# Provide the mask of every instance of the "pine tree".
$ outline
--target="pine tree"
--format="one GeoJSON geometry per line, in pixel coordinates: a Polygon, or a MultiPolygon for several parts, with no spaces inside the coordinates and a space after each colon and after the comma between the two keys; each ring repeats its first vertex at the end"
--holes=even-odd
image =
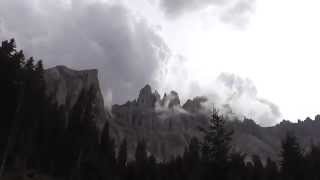
{"type": "Polygon", "coordinates": [[[37,147],[36,136],[39,131],[39,122],[44,120],[44,111],[46,104],[45,89],[44,82],[42,61],[35,62],[40,65],[35,69],[34,59],[30,58],[26,61],[22,50],[18,51],[17,52],[14,38],[9,41],[3,41],[0,48],[0,81],[2,85],[0,96],[1,101],[0,105],[1,113],[3,119],[0,123],[1,131],[0,136],[0,151],[2,155],[2,163],[0,173],[1,175],[7,159],[17,159],[21,161],[21,168],[28,168],[28,166],[33,166],[37,152],[37,147]]]}
{"type": "Polygon", "coordinates": [[[221,164],[226,164],[231,146],[230,144],[231,138],[233,131],[228,131],[226,128],[225,123],[226,121],[223,116],[219,115],[217,110],[214,107],[212,113],[209,123],[209,128],[207,129],[201,129],[204,133],[204,141],[202,145],[202,156],[204,161],[212,162],[213,163],[223,165],[221,164]]]}
{"type": "Polygon", "coordinates": [[[24,56],[22,51],[17,52],[16,47],[15,40],[11,39],[10,41],[2,41],[0,48],[0,81],[1,85],[0,92],[0,112],[1,116],[0,127],[0,148],[1,158],[0,177],[2,176],[9,163],[7,161],[13,155],[14,147],[16,143],[19,130],[19,126],[21,119],[21,112],[23,107],[23,103],[25,95],[25,86],[21,75],[24,64],[24,56]]]}
{"type": "Polygon", "coordinates": [[[182,175],[184,175],[183,179],[196,179],[198,174],[200,163],[200,144],[199,140],[195,137],[192,137],[188,146],[185,150],[183,157],[183,171],[182,175]]]}
{"type": "Polygon", "coordinates": [[[267,158],[267,160],[265,170],[266,174],[265,175],[265,179],[269,180],[270,179],[275,180],[279,179],[279,175],[278,168],[277,164],[269,158],[267,158]]]}
{"type": "Polygon", "coordinates": [[[191,138],[188,149],[187,150],[185,159],[186,158],[187,158],[189,162],[189,163],[194,165],[198,163],[200,159],[200,144],[199,140],[195,137],[194,137],[192,138],[191,138]]]}
{"type": "Polygon", "coordinates": [[[214,107],[212,113],[209,123],[209,127],[206,129],[201,129],[204,134],[204,141],[202,145],[202,160],[205,164],[206,169],[206,173],[205,178],[211,178],[211,176],[214,176],[214,178],[222,180],[227,178],[227,171],[226,173],[228,163],[229,153],[231,146],[230,144],[233,131],[228,131],[225,125],[226,120],[223,116],[219,115],[217,110],[214,107]],[[212,174],[212,169],[213,167],[216,171],[212,174]]]}
{"type": "Polygon", "coordinates": [[[142,180],[147,179],[147,173],[149,172],[145,172],[146,167],[147,169],[148,161],[146,142],[143,138],[143,140],[138,141],[135,153],[135,175],[136,179],[138,179],[142,180]]]}
{"type": "Polygon", "coordinates": [[[228,178],[228,179],[233,180],[241,180],[245,179],[246,172],[245,161],[246,154],[245,154],[238,152],[235,151],[230,153],[229,171],[230,171],[228,178]]]}
{"type": "Polygon", "coordinates": [[[256,180],[262,180],[264,177],[264,168],[261,160],[259,156],[257,155],[253,155],[252,158],[254,169],[253,174],[253,179],[256,180]]]}
{"type": "Polygon", "coordinates": [[[128,140],[124,139],[121,144],[120,147],[118,154],[117,161],[117,163],[119,167],[119,169],[123,169],[122,170],[126,167],[127,159],[127,141],[128,140]]]}
{"type": "Polygon", "coordinates": [[[302,150],[296,136],[295,135],[291,133],[287,133],[285,138],[282,142],[281,147],[281,169],[282,175],[284,179],[297,180],[301,180],[303,177],[303,172],[302,174],[303,168],[302,164],[303,162],[303,157],[302,150]]]}
{"type": "Polygon", "coordinates": [[[73,176],[79,176],[79,173],[85,173],[87,176],[90,172],[88,170],[92,171],[95,167],[95,164],[91,160],[92,155],[93,157],[94,148],[97,148],[98,140],[98,133],[97,128],[94,121],[93,122],[94,117],[93,110],[94,89],[92,87],[87,91],[82,91],[76,103],[73,108],[70,121],[69,129],[68,131],[70,135],[70,144],[72,145],[70,153],[71,153],[71,167],[73,176]],[[84,167],[86,170],[85,172],[84,167]]]}
{"type": "Polygon", "coordinates": [[[139,141],[136,148],[135,155],[135,160],[138,166],[143,166],[147,161],[147,155],[146,142],[143,138],[143,140],[139,141]]]}
{"type": "Polygon", "coordinates": [[[306,179],[320,179],[319,166],[320,168],[320,149],[319,145],[315,145],[313,144],[311,145],[311,149],[306,155],[306,170],[305,175],[306,173],[307,177],[306,179]]]}
{"type": "Polygon", "coordinates": [[[101,137],[100,148],[99,156],[100,158],[101,170],[102,175],[105,179],[107,178],[111,179],[113,178],[116,165],[115,145],[115,140],[111,137],[110,133],[110,129],[109,124],[110,123],[106,122],[103,129],[101,137]]]}

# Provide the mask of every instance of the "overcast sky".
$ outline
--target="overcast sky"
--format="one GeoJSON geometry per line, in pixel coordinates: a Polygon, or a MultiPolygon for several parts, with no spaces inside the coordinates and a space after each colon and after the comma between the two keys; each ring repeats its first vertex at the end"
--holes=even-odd
{"type": "Polygon", "coordinates": [[[320,113],[320,88],[318,71],[320,54],[320,20],[319,2],[310,0],[303,1],[291,0],[151,0],[0,0],[0,36],[1,40],[13,37],[17,40],[19,48],[24,49],[26,54],[44,60],[48,67],[61,64],[74,68],[98,68],[106,103],[122,103],[137,96],[139,89],[148,83],[162,93],[173,89],[178,92],[183,100],[199,95],[207,95],[211,101],[222,106],[228,103],[236,113],[256,119],[261,125],[270,125],[283,119],[297,120],[320,113]]]}

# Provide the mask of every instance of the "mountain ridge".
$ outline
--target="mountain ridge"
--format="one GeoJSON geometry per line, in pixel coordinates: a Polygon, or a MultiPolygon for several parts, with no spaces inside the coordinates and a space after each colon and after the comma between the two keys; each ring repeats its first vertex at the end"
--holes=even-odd
{"type": "MultiPolygon", "coordinates": [[[[175,156],[182,155],[186,146],[192,137],[203,138],[198,128],[208,126],[208,117],[210,110],[205,108],[203,104],[207,102],[207,98],[202,96],[189,99],[182,105],[177,92],[173,91],[166,93],[161,97],[159,93],[155,90],[153,91],[151,86],[147,85],[140,90],[137,98],[120,105],[116,104],[111,107],[110,111],[105,110],[102,93],[99,86],[98,74],[98,70],[86,70],[76,71],[63,66],[59,66],[45,70],[45,77],[48,88],[47,94],[54,97],[55,101],[72,109],[72,104],[78,97],[82,90],[86,90],[92,86],[95,90],[95,98],[94,102],[97,115],[95,119],[96,125],[101,128],[106,121],[110,126],[110,132],[115,139],[117,147],[123,139],[127,139],[128,144],[129,158],[133,159],[134,151],[138,141],[145,140],[148,146],[148,152],[155,155],[160,161],[166,161],[175,156]]],[[[244,118],[242,121],[232,114],[232,110],[230,107],[228,112],[230,116],[225,117],[230,120],[227,124],[230,128],[234,129],[233,142],[233,150],[246,153],[249,157],[255,154],[259,154],[264,161],[268,158],[277,159],[279,152],[281,141],[287,131],[291,131],[295,132],[302,143],[304,147],[308,148],[312,143],[319,143],[320,135],[320,115],[316,116],[314,120],[308,118],[304,121],[293,123],[289,121],[284,121],[272,127],[261,127],[252,120],[244,118]]]]}

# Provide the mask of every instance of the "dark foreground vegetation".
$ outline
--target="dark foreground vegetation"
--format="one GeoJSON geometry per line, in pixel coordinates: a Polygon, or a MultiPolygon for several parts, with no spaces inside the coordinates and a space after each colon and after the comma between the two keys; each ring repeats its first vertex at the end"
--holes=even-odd
{"type": "Polygon", "coordinates": [[[30,179],[49,179],[104,180],[110,179],[129,180],[205,180],[209,179],[226,180],[316,180],[320,179],[320,148],[315,145],[307,150],[303,150],[294,134],[288,133],[286,137],[282,142],[282,148],[279,154],[279,162],[269,159],[265,162],[261,161],[258,154],[247,158],[245,152],[237,152],[233,151],[230,144],[232,132],[226,129],[224,117],[219,115],[217,111],[213,109],[208,128],[200,129],[205,137],[201,141],[196,138],[192,138],[182,157],[174,157],[168,162],[160,162],[151,154],[147,153],[147,143],[143,139],[137,144],[134,159],[128,159],[126,139],[116,149],[115,142],[109,133],[108,123],[106,124],[101,133],[93,122],[94,112],[92,108],[92,91],[82,92],[78,100],[72,109],[67,109],[52,103],[51,97],[46,96],[42,61],[36,61],[32,58],[25,58],[23,51],[17,51],[14,40],[2,42],[0,49],[0,171],[0,179],[22,179],[26,177],[30,179]],[[66,116],[67,110],[71,115],[66,116]]]}

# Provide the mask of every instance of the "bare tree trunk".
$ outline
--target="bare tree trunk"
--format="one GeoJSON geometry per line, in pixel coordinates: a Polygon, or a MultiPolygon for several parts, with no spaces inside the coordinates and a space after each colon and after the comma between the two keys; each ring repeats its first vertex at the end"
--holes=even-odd
{"type": "Polygon", "coordinates": [[[11,131],[9,137],[8,135],[8,140],[7,145],[3,154],[3,156],[0,168],[0,178],[3,176],[6,164],[9,154],[13,147],[15,143],[16,136],[18,129],[19,119],[19,115],[22,105],[23,98],[24,94],[24,88],[23,84],[20,84],[21,88],[20,86],[19,97],[17,107],[14,116],[15,117],[13,121],[11,131]]]}

